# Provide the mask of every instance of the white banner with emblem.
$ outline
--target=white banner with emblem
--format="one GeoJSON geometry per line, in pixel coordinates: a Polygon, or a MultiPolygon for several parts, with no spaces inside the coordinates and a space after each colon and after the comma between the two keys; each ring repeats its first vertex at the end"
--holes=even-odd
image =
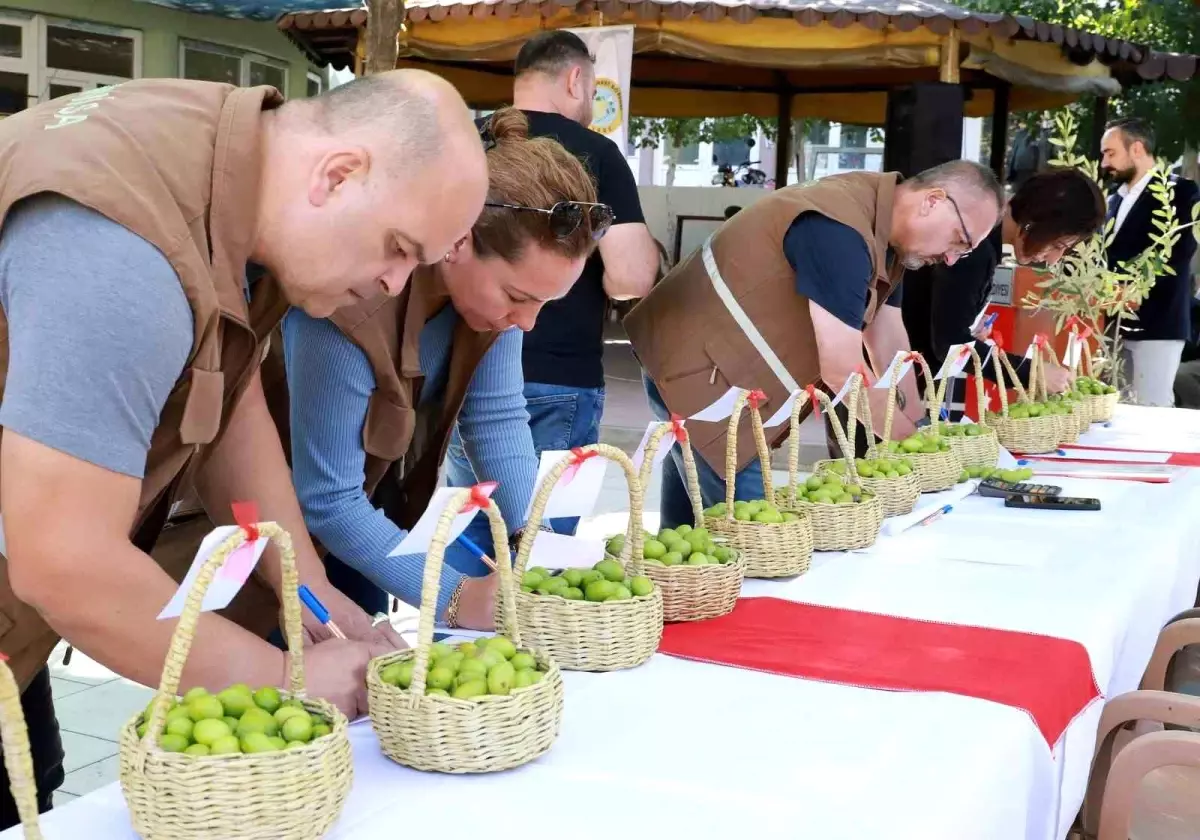
{"type": "Polygon", "coordinates": [[[590,128],[612,139],[624,155],[627,149],[628,127],[628,106],[630,93],[632,53],[634,27],[630,25],[579,28],[569,30],[581,38],[595,58],[596,88],[593,118],[590,128]]]}

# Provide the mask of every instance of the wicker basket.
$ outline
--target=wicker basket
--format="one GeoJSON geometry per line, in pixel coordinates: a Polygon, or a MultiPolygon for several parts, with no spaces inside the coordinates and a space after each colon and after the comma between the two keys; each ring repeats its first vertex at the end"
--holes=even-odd
{"type": "MultiPolygon", "coordinates": [[[[998,441],[1010,451],[1025,454],[1037,454],[1051,452],[1057,449],[1062,430],[1058,415],[1045,415],[1028,418],[1013,418],[1009,416],[1010,410],[1003,376],[1006,371],[1018,395],[1018,403],[1031,403],[1030,396],[1022,385],[1006,354],[997,346],[992,354],[1001,402],[1001,416],[992,418],[991,422],[996,429],[998,441]]],[[[1041,367],[1041,355],[1036,353],[1031,361],[1030,390],[1036,393],[1041,367]]]]}
{"type": "MultiPolygon", "coordinates": [[[[859,485],[875,495],[882,505],[884,517],[906,515],[912,511],[921,492],[920,484],[914,471],[894,478],[858,476],[859,485]]],[[[874,460],[880,457],[871,416],[868,393],[869,388],[864,381],[863,387],[858,392],[857,402],[850,402],[847,427],[857,429],[856,424],[860,418],[865,430],[868,458],[874,460]],[[858,408],[858,419],[855,410],[856,403],[858,408]]],[[[887,413],[891,414],[895,408],[896,381],[894,376],[888,394],[887,413]]],[[[815,462],[813,470],[818,473],[831,469],[835,462],[831,458],[815,462]]],[[[887,455],[889,459],[904,460],[903,455],[887,455]]],[[[789,470],[794,469],[789,460],[789,470]]],[[[886,423],[890,429],[890,420],[886,423]]]]}
{"type": "MultiPolygon", "coordinates": [[[[1089,421],[1093,423],[1110,421],[1119,402],[1120,394],[1115,392],[1110,394],[1096,395],[1080,395],[1079,400],[1086,407],[1089,421]]],[[[1080,355],[1083,367],[1084,375],[1095,379],[1093,359],[1090,348],[1086,340],[1081,339],[1082,351],[1080,355]]]]}
{"type": "Polygon", "coordinates": [[[282,565],[284,626],[289,647],[289,697],[299,699],[307,710],[327,718],[332,731],[305,746],[276,752],[198,757],[163,751],[158,744],[171,700],[176,696],[182,671],[195,633],[203,597],[219,568],[248,538],[243,528],[225,540],[201,566],[174,632],[144,738],[138,738],[136,730],[141,714],[129,719],[120,732],[120,780],[135,831],[146,840],[219,840],[223,838],[254,838],[264,840],[308,840],[322,837],[338,818],[351,787],[353,768],[345,716],[330,702],[306,697],[298,577],[290,535],[274,522],[257,524],[258,533],[277,542],[282,565]]]}
{"type": "MultiPolygon", "coordinates": [[[[515,593],[518,622],[526,645],[545,652],[563,670],[608,671],[634,667],[646,661],[657,649],[663,629],[663,595],[657,586],[652,594],[621,601],[597,602],[549,597],[519,591],[515,593]]],[[[639,576],[645,573],[642,558],[643,533],[642,528],[643,495],[641,484],[628,457],[620,449],[604,444],[594,444],[572,452],[555,465],[544,478],[535,495],[530,517],[522,533],[516,560],[516,577],[522,578],[551,493],[562,474],[581,457],[603,457],[619,464],[627,477],[630,499],[630,521],[629,536],[618,559],[622,566],[639,576]]]]}
{"type": "MultiPolygon", "coordinates": [[[[999,453],[999,444],[995,430],[988,425],[986,419],[986,410],[987,402],[983,381],[983,364],[973,344],[967,344],[973,361],[979,419],[976,425],[982,430],[978,436],[946,436],[946,440],[964,467],[994,467],[998,463],[999,453]]],[[[943,380],[943,400],[945,387],[949,377],[943,380]]]]}
{"type": "MultiPolygon", "coordinates": [[[[906,452],[901,455],[912,462],[922,492],[938,492],[952,487],[958,482],[963,470],[963,465],[953,448],[928,454],[922,452],[910,453],[906,452]]],[[[932,372],[922,355],[914,352],[915,361],[921,366],[925,381],[925,407],[930,419],[928,430],[937,436],[940,425],[940,402],[934,389],[932,372]]],[[[890,425],[885,421],[885,440],[890,436],[890,425]]]]}
{"type": "Polygon", "coordinates": [[[7,663],[7,658],[0,654],[0,743],[3,749],[4,765],[7,772],[10,791],[16,806],[25,840],[43,840],[38,818],[39,812],[36,783],[34,777],[31,749],[21,699],[20,689],[7,663]]]}
{"type": "MultiPolygon", "coordinates": [[[[696,621],[722,616],[732,611],[740,594],[746,565],[741,553],[731,546],[734,556],[728,564],[695,566],[684,565],[670,566],[644,565],[644,574],[652,580],[662,593],[664,620],[668,622],[696,621]]],[[[687,429],[672,423],[663,423],[653,431],[647,443],[639,478],[643,487],[648,484],[654,461],[651,453],[657,452],[663,437],[674,432],[682,449],[686,484],[695,522],[703,523],[703,507],[694,457],[687,429]]],[[[631,516],[631,527],[640,526],[631,516]]]]}
{"type": "MultiPolygon", "coordinates": [[[[775,523],[741,521],[734,518],[735,498],[735,478],[737,471],[737,431],[741,415],[747,403],[749,392],[742,391],[737,398],[728,425],[726,456],[726,511],[724,515],[704,515],[704,523],[712,534],[725,537],[730,545],[742,554],[746,565],[745,576],[751,578],[770,578],[791,577],[808,572],[813,548],[813,528],[808,516],[799,511],[797,520],[775,523]]],[[[752,402],[750,411],[752,428],[761,466],[765,500],[775,500],[771,476],[770,457],[761,418],[756,406],[752,402]]]]}
{"type": "MultiPolygon", "coordinates": [[[[869,547],[878,537],[884,516],[884,507],[880,499],[873,494],[851,504],[828,504],[812,503],[798,496],[799,462],[800,414],[810,395],[802,392],[795,400],[791,415],[789,455],[789,482],[787,487],[776,492],[775,500],[779,507],[806,512],[811,520],[814,550],[837,551],[869,547]]],[[[862,482],[856,467],[853,448],[849,443],[828,397],[824,392],[814,389],[810,393],[827,411],[829,421],[843,455],[847,481],[870,492],[862,482]]],[[[857,403],[863,379],[855,372],[848,399],[851,406],[857,403]]],[[[854,412],[850,411],[847,425],[855,423],[854,412]]]]}
{"type": "MultiPolygon", "coordinates": [[[[451,496],[440,518],[426,556],[416,649],[398,651],[372,660],[366,671],[370,718],[383,752],[397,763],[420,770],[455,774],[503,771],[526,764],[548,751],[559,733],[563,710],[563,686],[559,668],[544,652],[526,647],[517,619],[511,559],[507,550],[498,550],[496,557],[500,596],[498,610],[503,620],[496,623],[516,647],[531,652],[539,667],[546,669],[541,681],[503,696],[493,694],[465,700],[425,694],[439,585],[449,530],[457,513],[472,494],[465,489],[451,496]],[[406,690],[382,681],[381,672],[389,664],[414,659],[411,686],[406,690]]],[[[507,530],[495,503],[483,507],[490,522],[495,547],[507,546],[507,530]]]]}

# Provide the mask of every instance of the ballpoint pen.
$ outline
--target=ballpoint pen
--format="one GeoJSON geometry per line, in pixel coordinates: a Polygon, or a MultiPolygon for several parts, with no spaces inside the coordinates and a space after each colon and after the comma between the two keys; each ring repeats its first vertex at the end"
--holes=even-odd
{"type": "Polygon", "coordinates": [[[476,544],[464,533],[458,536],[457,541],[467,549],[474,554],[492,571],[496,571],[497,567],[495,561],[491,558],[476,544]]]}
{"type": "Polygon", "coordinates": [[[322,623],[327,626],[334,637],[343,640],[347,638],[330,616],[328,611],[320,601],[306,585],[300,584],[299,589],[299,596],[301,600],[317,618],[322,623]]]}
{"type": "Polygon", "coordinates": [[[923,526],[928,525],[939,519],[954,508],[952,505],[947,504],[921,520],[916,525],[923,526]]]}

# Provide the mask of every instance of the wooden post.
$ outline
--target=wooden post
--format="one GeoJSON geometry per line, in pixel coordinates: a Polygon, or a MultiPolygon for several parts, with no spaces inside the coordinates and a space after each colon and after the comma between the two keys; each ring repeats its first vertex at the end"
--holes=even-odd
{"type": "Polygon", "coordinates": [[[366,34],[366,49],[365,74],[371,74],[385,72],[395,69],[398,56],[398,37],[404,13],[403,0],[368,0],[368,16],[366,34]]]}
{"type": "Polygon", "coordinates": [[[939,81],[951,84],[960,84],[959,56],[960,44],[960,34],[957,28],[953,28],[941,42],[939,69],[939,81]]]}
{"type": "Polygon", "coordinates": [[[1003,182],[1006,172],[1009,108],[1009,102],[1010,84],[1002,81],[994,90],[994,98],[992,120],[990,166],[998,178],[1003,182]]]}
{"type": "MultiPolygon", "coordinates": [[[[792,89],[783,87],[778,94],[777,131],[775,171],[775,186],[777,190],[787,184],[788,169],[791,162],[790,148],[792,111],[792,89]]],[[[798,182],[803,182],[803,173],[797,173],[798,182]]]]}
{"type": "Polygon", "coordinates": [[[367,28],[365,27],[358,30],[352,70],[354,75],[358,77],[365,75],[365,60],[367,52],[367,28]]]}

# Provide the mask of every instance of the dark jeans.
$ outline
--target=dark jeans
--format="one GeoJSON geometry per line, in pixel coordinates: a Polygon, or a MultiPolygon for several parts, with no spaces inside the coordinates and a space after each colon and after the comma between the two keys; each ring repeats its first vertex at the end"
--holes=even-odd
{"type": "MultiPolygon", "coordinates": [[[[48,812],[53,806],[53,794],[64,782],[64,752],[54,708],[49,668],[43,668],[21,695],[21,704],[27,727],[32,756],[34,779],[37,789],[38,809],[40,813],[48,812]]],[[[2,830],[18,825],[20,821],[14,800],[11,794],[7,770],[0,764],[0,829],[2,830]]]]}
{"type": "MultiPolygon", "coordinates": [[[[568,450],[598,442],[605,397],[605,388],[582,388],[526,382],[524,389],[534,447],[539,456],[544,451],[568,450]]],[[[477,479],[463,449],[456,425],[446,457],[447,484],[460,487],[471,486],[477,479]]],[[[466,532],[485,551],[491,543],[486,518],[481,515],[475,518],[466,532]]],[[[557,533],[574,534],[578,521],[577,516],[549,520],[550,525],[557,533]]],[[[514,530],[517,523],[509,523],[514,530]]]]}

